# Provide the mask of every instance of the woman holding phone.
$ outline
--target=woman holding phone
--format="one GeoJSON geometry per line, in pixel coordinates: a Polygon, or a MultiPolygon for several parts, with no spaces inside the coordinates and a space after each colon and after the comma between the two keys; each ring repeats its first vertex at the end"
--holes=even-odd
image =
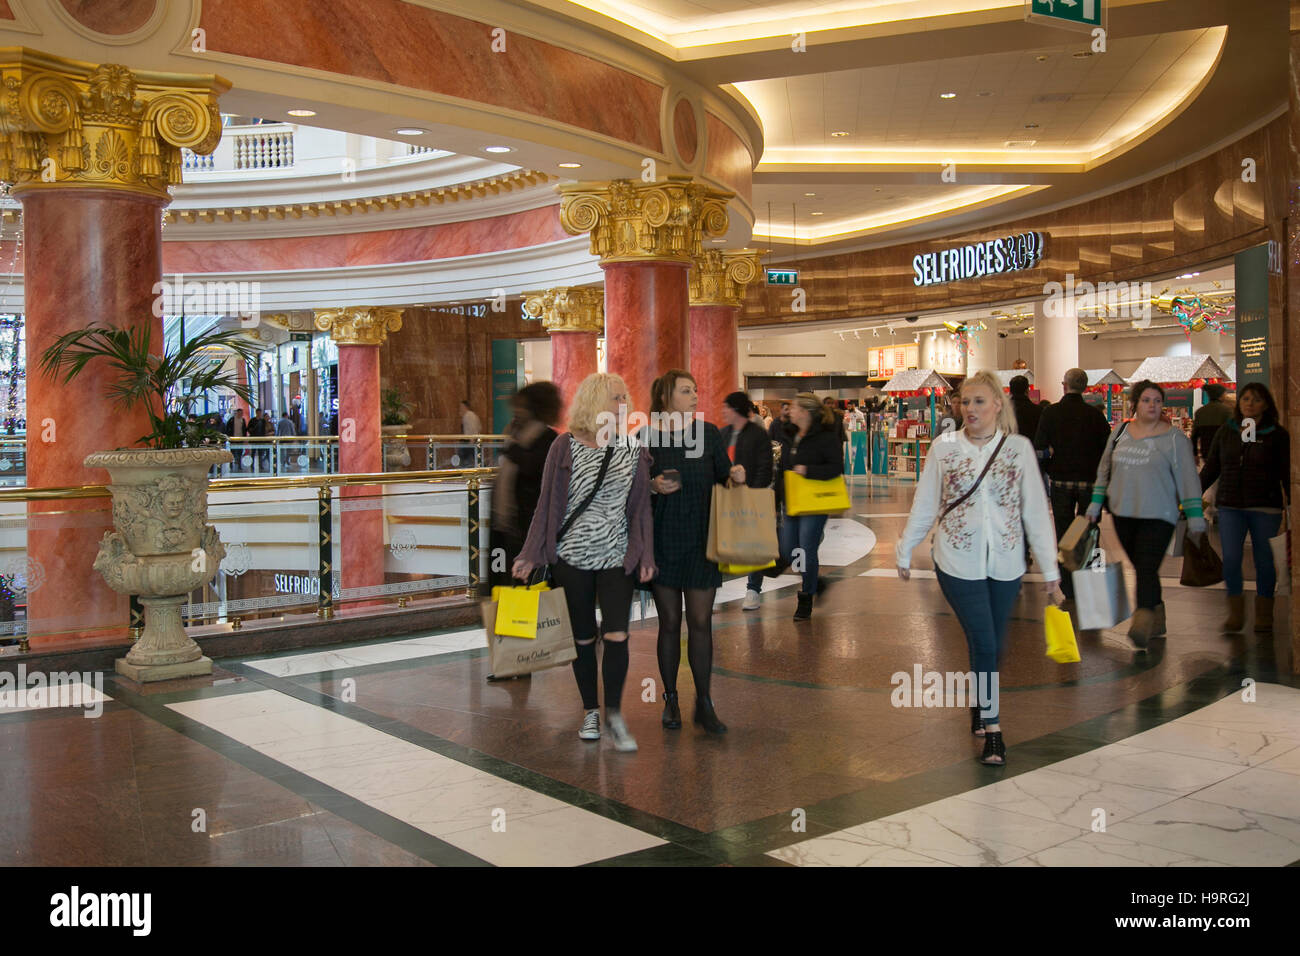
{"type": "Polygon", "coordinates": [[[682,612],[685,604],[688,634],[688,657],[696,692],[695,723],[718,735],[727,729],[718,718],[711,697],[712,640],[711,619],[716,592],[722,581],[718,566],[705,557],[713,486],[731,480],[743,484],[746,478],[743,466],[731,466],[718,428],[695,417],[699,397],[695,380],[687,371],[671,369],[652,384],[651,412],[662,427],[641,435],[651,447],[651,488],[653,495],[654,551],[658,575],[651,586],[659,619],[658,654],[665,706],[662,721],[665,728],[678,729],[682,725],[676,684],[680,665],[682,612]]]}

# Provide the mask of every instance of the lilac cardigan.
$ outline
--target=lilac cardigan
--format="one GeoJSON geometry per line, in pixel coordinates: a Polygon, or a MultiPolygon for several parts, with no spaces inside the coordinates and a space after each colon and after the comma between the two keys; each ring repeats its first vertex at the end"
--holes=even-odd
{"type": "MultiPolygon", "coordinates": [[[[564,521],[569,502],[569,491],[573,462],[570,436],[563,435],[552,444],[545,463],[539,499],[520,557],[530,564],[538,567],[557,562],[557,535],[564,521]]],[[[639,455],[638,467],[629,491],[626,508],[628,531],[628,547],[623,564],[625,573],[634,574],[640,566],[654,569],[653,522],[649,499],[649,452],[643,447],[639,455]]]]}

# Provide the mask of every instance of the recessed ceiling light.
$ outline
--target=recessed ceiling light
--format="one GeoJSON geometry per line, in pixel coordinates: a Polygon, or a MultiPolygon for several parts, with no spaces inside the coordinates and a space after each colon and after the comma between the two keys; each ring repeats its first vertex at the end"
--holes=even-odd
{"type": "Polygon", "coordinates": [[[981,91],[974,94],[978,97],[988,97],[993,95],[993,91],[981,91]]]}
{"type": "Polygon", "coordinates": [[[409,136],[421,135],[428,131],[422,128],[406,127],[394,129],[394,133],[400,135],[409,136]]]}
{"type": "Polygon", "coordinates": [[[728,241],[724,238],[716,238],[709,241],[715,244],[722,244],[728,241]]]}
{"type": "Polygon", "coordinates": [[[1045,54],[1040,54],[1036,56],[1037,62],[1044,62],[1048,60],[1049,56],[1045,54]]]}
{"type": "Polygon", "coordinates": [[[808,198],[815,198],[816,194],[812,192],[807,192],[803,195],[808,198]]]}
{"type": "Polygon", "coordinates": [[[561,168],[581,168],[582,164],[574,162],[562,162],[557,165],[561,168]]]}
{"type": "Polygon", "coordinates": [[[316,111],[308,109],[292,109],[287,111],[287,114],[296,117],[308,117],[317,115],[316,111]]]}
{"type": "Polygon", "coordinates": [[[845,137],[850,134],[846,131],[839,130],[841,131],[834,131],[829,134],[833,137],[845,137]]]}
{"type": "Polygon", "coordinates": [[[940,94],[940,98],[945,99],[951,99],[957,96],[957,92],[945,92],[940,94]]]}
{"type": "Polygon", "coordinates": [[[824,213],[820,211],[815,211],[811,213],[810,214],[810,215],[815,216],[820,216],[824,215],[824,213]]]}
{"type": "Polygon", "coordinates": [[[511,147],[499,146],[490,146],[484,148],[486,152],[495,153],[507,153],[512,151],[511,147]]]}
{"type": "Polygon", "coordinates": [[[1072,54],[1072,57],[1079,59],[1091,57],[1094,54],[1088,50],[1082,50],[1084,51],[1079,51],[1072,54]]]}
{"type": "Polygon", "coordinates": [[[1035,129],[1039,128],[1039,124],[1035,123],[1026,123],[1023,128],[1028,129],[1035,129]]]}

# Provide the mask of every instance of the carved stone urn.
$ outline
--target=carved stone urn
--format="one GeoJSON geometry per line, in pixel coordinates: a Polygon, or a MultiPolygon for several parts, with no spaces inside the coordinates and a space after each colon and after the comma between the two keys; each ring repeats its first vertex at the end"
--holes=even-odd
{"type": "Polygon", "coordinates": [[[383,446],[384,464],[385,470],[394,470],[409,467],[411,463],[411,456],[408,444],[404,439],[396,436],[404,436],[409,433],[409,426],[405,424],[381,426],[381,431],[384,436],[388,436],[382,442],[383,446]]]}
{"type": "Polygon", "coordinates": [[[116,671],[140,683],[212,673],[212,662],[183,630],[181,608],[192,591],[214,576],[226,552],[215,528],[207,523],[207,473],[212,466],[232,461],[232,454],[224,449],[183,448],[179,449],[136,449],[94,453],[84,460],[85,467],[108,469],[115,531],[105,532],[94,565],[112,590],[138,596],[144,608],[144,631],[125,658],[115,661],[116,671]]]}

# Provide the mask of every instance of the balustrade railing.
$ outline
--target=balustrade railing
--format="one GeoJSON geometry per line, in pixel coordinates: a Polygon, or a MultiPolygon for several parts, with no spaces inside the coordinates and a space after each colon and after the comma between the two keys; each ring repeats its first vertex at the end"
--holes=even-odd
{"type": "MultiPolygon", "coordinates": [[[[226,440],[235,460],[220,469],[219,476],[214,470],[214,477],[303,475],[308,474],[336,474],[338,469],[339,436],[321,436],[273,437],[233,437],[226,440]]],[[[502,435],[385,435],[383,439],[384,471],[389,472],[495,467],[505,439],[502,435]]]]}
{"type": "Polygon", "coordinates": [[[293,138],[293,131],[283,131],[242,133],[233,137],[233,149],[235,169],[275,169],[292,167],[294,163],[293,138]]]}
{"type": "Polygon", "coordinates": [[[210,171],[214,169],[214,156],[210,154],[197,154],[187,148],[182,148],[182,168],[186,171],[210,171]]]}

